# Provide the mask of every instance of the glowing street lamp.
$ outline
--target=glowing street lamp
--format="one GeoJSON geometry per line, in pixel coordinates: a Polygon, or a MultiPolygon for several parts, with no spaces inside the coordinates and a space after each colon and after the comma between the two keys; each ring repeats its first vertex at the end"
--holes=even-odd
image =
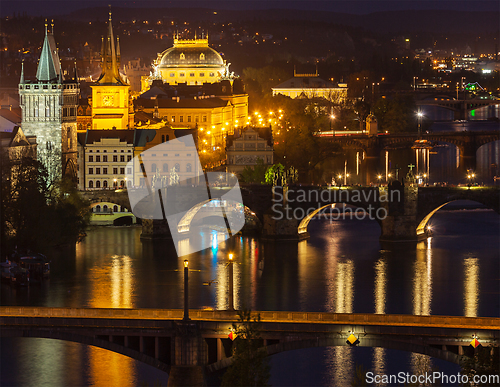
{"type": "Polygon", "coordinates": [[[183,319],[184,321],[188,321],[190,320],[189,316],[188,299],[188,279],[189,267],[188,269],[189,264],[188,260],[184,260],[184,315],[183,319]]]}
{"type": "Polygon", "coordinates": [[[228,266],[228,278],[228,310],[234,310],[234,286],[233,265],[233,255],[231,252],[228,256],[229,261],[228,266]]]}
{"type": "Polygon", "coordinates": [[[421,133],[421,125],[422,117],[424,116],[422,112],[420,110],[417,112],[418,124],[418,134],[420,137],[421,133]]]}
{"type": "Polygon", "coordinates": [[[383,176],[379,174],[377,177],[378,180],[378,184],[380,188],[380,186],[382,177],[383,176]]]}

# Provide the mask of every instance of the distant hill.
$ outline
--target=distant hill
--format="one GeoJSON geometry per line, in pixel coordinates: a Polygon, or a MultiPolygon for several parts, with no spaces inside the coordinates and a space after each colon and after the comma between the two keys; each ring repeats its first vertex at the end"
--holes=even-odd
{"type": "MultiPolygon", "coordinates": [[[[118,21],[143,20],[157,20],[161,18],[193,22],[200,21],[209,22],[286,20],[295,21],[317,21],[356,27],[361,27],[382,33],[415,32],[425,31],[440,33],[459,33],[463,32],[478,33],[499,31],[500,25],[500,12],[474,12],[439,10],[426,11],[422,10],[414,11],[395,11],[379,12],[361,15],[332,12],[282,9],[258,10],[241,11],[237,10],[218,10],[199,8],[127,8],[113,7],[113,19],[118,21]]],[[[85,21],[107,21],[108,7],[97,7],[78,10],[62,17],[72,20],[85,21]]]]}

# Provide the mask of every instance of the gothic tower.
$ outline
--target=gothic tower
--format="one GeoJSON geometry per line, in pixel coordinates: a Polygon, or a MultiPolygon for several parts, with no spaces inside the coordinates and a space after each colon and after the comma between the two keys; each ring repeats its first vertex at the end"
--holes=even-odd
{"type": "Polygon", "coordinates": [[[119,72],[120,62],[120,49],[118,37],[115,45],[112,26],[111,11],[109,15],[107,36],[102,38],[101,59],[101,74],[99,78],[92,86],[92,129],[133,129],[134,123],[133,106],[131,102],[130,91],[130,86],[121,76],[119,72]]]}
{"type": "Polygon", "coordinates": [[[53,24],[50,32],[45,24],[45,37],[37,69],[36,77],[34,81],[25,80],[23,65],[19,85],[20,105],[22,109],[21,127],[26,135],[34,135],[37,139],[37,156],[47,169],[50,183],[66,175],[76,180],[77,128],[76,119],[79,90],[79,86],[76,71],[73,78],[64,79],[53,33],[53,24]]]}

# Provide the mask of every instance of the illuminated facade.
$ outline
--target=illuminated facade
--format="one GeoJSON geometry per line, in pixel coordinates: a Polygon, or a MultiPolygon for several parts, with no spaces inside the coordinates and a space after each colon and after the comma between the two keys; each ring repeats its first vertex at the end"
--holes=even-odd
{"type": "Polygon", "coordinates": [[[101,60],[101,74],[98,80],[91,86],[92,90],[92,129],[96,130],[111,129],[132,129],[134,124],[133,106],[131,102],[130,91],[130,85],[126,83],[119,72],[120,60],[120,51],[119,40],[115,43],[112,26],[111,12],[109,16],[107,37],[102,39],[101,60]]]}
{"type": "Polygon", "coordinates": [[[25,80],[24,73],[24,67],[21,71],[19,86],[20,106],[22,110],[21,126],[26,136],[36,136],[37,142],[37,157],[46,167],[50,181],[54,181],[65,175],[76,180],[76,152],[77,112],[79,88],[76,72],[74,78],[64,79],[53,31],[49,32],[46,23],[45,28],[45,37],[36,74],[36,80],[32,81],[25,80]]]}
{"type": "Polygon", "coordinates": [[[183,83],[190,85],[201,85],[205,83],[214,83],[219,81],[224,77],[230,77],[229,70],[229,66],[215,50],[209,47],[208,41],[208,37],[197,38],[193,39],[180,39],[176,35],[173,46],[159,54],[154,64],[155,73],[154,77],[163,81],[171,85],[175,85],[183,83]]]}
{"type": "Polygon", "coordinates": [[[337,85],[319,78],[318,74],[296,74],[294,71],[294,77],[272,88],[273,96],[280,94],[293,98],[307,97],[308,98],[322,98],[335,103],[342,103],[347,97],[347,85],[342,83],[337,85]]]}
{"type": "Polygon", "coordinates": [[[251,128],[244,130],[241,136],[233,140],[231,145],[227,146],[227,163],[226,172],[238,174],[243,171],[245,167],[256,167],[258,159],[262,161],[264,165],[268,166],[273,164],[273,147],[269,145],[268,141],[260,137],[259,136],[258,132],[251,128]]]}

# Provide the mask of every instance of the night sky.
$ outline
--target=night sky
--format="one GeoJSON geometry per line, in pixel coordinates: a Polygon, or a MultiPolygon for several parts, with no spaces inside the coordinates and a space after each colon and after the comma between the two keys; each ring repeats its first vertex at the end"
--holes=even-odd
{"type": "Polygon", "coordinates": [[[27,1],[21,0],[11,1],[3,0],[0,3],[0,13],[1,17],[10,16],[19,12],[25,12],[29,15],[38,16],[51,16],[62,15],[83,8],[105,6],[109,4],[115,7],[163,7],[167,8],[172,7],[184,8],[193,7],[200,8],[244,10],[249,9],[269,9],[273,8],[290,9],[302,9],[331,11],[355,14],[365,14],[379,11],[398,10],[434,10],[438,9],[468,11],[499,11],[500,4],[498,0],[490,1],[478,0],[456,1],[447,1],[425,0],[421,1],[407,0],[390,1],[372,0],[317,1],[290,0],[284,1],[255,1],[249,0],[213,1],[170,1],[160,0],[138,1],[119,1],[93,0],[89,1],[77,0],[68,0],[64,1],[52,0],[27,1]]]}

